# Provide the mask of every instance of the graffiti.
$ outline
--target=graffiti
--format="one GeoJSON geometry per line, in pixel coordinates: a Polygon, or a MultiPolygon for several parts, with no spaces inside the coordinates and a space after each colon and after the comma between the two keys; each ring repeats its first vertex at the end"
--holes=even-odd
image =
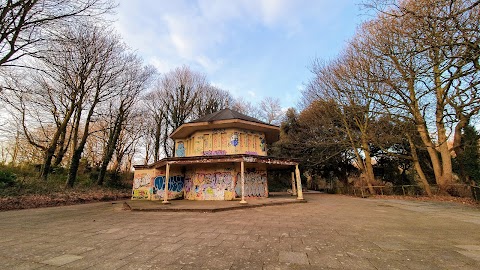
{"type": "MultiPolygon", "coordinates": [[[[170,178],[169,176],[168,187],[168,198],[171,199],[179,198],[183,197],[184,180],[184,176],[171,176],[170,178]]],[[[165,189],[165,176],[157,176],[154,180],[153,190],[153,194],[154,194],[156,199],[160,199],[164,197],[165,189]]]]}
{"type": "Polygon", "coordinates": [[[266,150],[265,138],[264,137],[260,137],[260,145],[261,151],[265,152],[266,150]]]}
{"type": "MultiPolygon", "coordinates": [[[[268,193],[267,184],[267,179],[266,172],[253,172],[245,173],[244,178],[245,176],[245,184],[244,188],[246,197],[266,197],[268,193]]],[[[236,196],[240,197],[242,193],[241,190],[241,175],[239,172],[237,175],[237,181],[235,187],[236,196]]]]}
{"type": "Polygon", "coordinates": [[[224,150],[207,150],[209,151],[204,151],[203,150],[202,155],[207,156],[224,155],[225,155],[228,153],[224,150]]]}
{"type": "Polygon", "coordinates": [[[237,134],[236,132],[232,134],[230,143],[235,147],[239,144],[239,139],[238,132],[237,134]]]}
{"type": "Polygon", "coordinates": [[[186,177],[185,184],[185,198],[191,200],[231,200],[234,198],[233,181],[232,172],[213,172],[211,173],[195,173],[186,177]]]}
{"type": "Polygon", "coordinates": [[[150,198],[151,180],[150,174],[140,174],[140,177],[138,177],[133,180],[132,199],[148,199],[150,198]]]}
{"type": "Polygon", "coordinates": [[[178,144],[176,152],[176,156],[179,157],[185,157],[185,150],[184,143],[182,142],[178,142],[178,144]]]}
{"type": "Polygon", "coordinates": [[[132,198],[135,199],[149,199],[149,197],[150,193],[148,189],[136,189],[132,191],[132,198]]]}
{"type": "Polygon", "coordinates": [[[250,155],[258,155],[258,153],[253,151],[245,151],[245,154],[250,155]]]}
{"type": "Polygon", "coordinates": [[[151,178],[149,174],[146,174],[142,176],[144,177],[139,178],[135,178],[133,182],[133,188],[136,189],[137,189],[141,187],[149,186],[151,178]]]}

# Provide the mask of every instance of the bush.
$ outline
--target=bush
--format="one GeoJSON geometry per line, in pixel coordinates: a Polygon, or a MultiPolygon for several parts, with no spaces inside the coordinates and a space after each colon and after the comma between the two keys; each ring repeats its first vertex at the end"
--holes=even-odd
{"type": "Polygon", "coordinates": [[[0,171],[0,187],[10,187],[15,185],[17,176],[14,173],[6,171],[0,171]]]}

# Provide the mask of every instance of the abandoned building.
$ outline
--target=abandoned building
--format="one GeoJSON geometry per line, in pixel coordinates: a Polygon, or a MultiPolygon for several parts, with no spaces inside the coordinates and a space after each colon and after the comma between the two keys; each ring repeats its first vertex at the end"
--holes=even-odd
{"type": "Polygon", "coordinates": [[[205,200],[228,200],[241,199],[240,203],[247,203],[245,199],[263,197],[268,197],[268,187],[267,174],[269,170],[291,170],[292,184],[292,191],[296,194],[298,199],[303,199],[298,161],[291,159],[271,157],[267,155],[268,146],[279,139],[280,128],[278,127],[229,109],[224,109],[182,125],[169,136],[175,141],[174,157],[165,158],[148,165],[134,165],[135,170],[132,193],[132,200],[161,200],[168,204],[170,199],[205,200]]]}

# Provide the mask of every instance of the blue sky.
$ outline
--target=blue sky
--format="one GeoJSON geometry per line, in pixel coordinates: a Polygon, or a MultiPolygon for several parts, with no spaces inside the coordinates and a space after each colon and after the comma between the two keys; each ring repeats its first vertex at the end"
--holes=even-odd
{"type": "Polygon", "coordinates": [[[242,97],[254,103],[266,96],[278,97],[283,107],[295,106],[299,100],[301,87],[311,76],[308,67],[314,58],[329,59],[337,55],[353,35],[356,28],[364,18],[356,0],[315,1],[289,0],[209,0],[183,1],[145,0],[139,1],[121,0],[116,15],[115,28],[130,48],[142,56],[147,64],[154,65],[161,74],[179,66],[187,65],[195,70],[206,74],[211,83],[232,93],[234,97],[242,97]]]}

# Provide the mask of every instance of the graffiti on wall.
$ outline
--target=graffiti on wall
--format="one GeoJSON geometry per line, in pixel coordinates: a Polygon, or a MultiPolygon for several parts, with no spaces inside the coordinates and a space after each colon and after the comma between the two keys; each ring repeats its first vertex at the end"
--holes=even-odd
{"type": "Polygon", "coordinates": [[[141,174],[141,175],[133,180],[132,199],[149,199],[150,197],[151,182],[151,178],[150,174],[141,174]]]}
{"type": "Polygon", "coordinates": [[[179,157],[185,157],[185,147],[183,142],[178,142],[176,153],[176,156],[179,157]]]}
{"type": "Polygon", "coordinates": [[[266,144],[265,137],[260,137],[260,145],[261,151],[265,152],[266,150],[266,144]]]}
{"type": "MultiPolygon", "coordinates": [[[[246,172],[244,176],[245,178],[245,184],[244,188],[246,197],[266,197],[268,193],[267,180],[267,175],[265,171],[258,171],[254,172],[246,172]]],[[[241,176],[239,172],[237,175],[237,179],[235,187],[236,196],[239,197],[241,196],[241,176]]]]}
{"type": "MultiPolygon", "coordinates": [[[[184,176],[171,176],[170,178],[169,176],[168,191],[168,198],[171,199],[179,198],[183,197],[184,180],[184,176]]],[[[165,190],[165,176],[161,175],[163,176],[159,176],[155,177],[153,187],[153,193],[155,197],[155,199],[162,199],[164,198],[165,190]]]]}
{"type": "Polygon", "coordinates": [[[250,155],[258,155],[258,153],[253,151],[245,151],[245,154],[250,155]]]}
{"type": "Polygon", "coordinates": [[[186,178],[185,183],[185,198],[191,200],[231,200],[234,198],[233,181],[232,173],[228,171],[224,172],[198,173],[189,174],[186,178]]]}
{"type": "Polygon", "coordinates": [[[232,134],[230,143],[231,143],[232,146],[237,147],[239,143],[239,137],[237,132],[236,132],[232,134]]]}
{"type": "Polygon", "coordinates": [[[210,156],[221,155],[225,155],[228,153],[224,150],[209,150],[207,151],[203,151],[202,154],[204,156],[210,156]]]}

